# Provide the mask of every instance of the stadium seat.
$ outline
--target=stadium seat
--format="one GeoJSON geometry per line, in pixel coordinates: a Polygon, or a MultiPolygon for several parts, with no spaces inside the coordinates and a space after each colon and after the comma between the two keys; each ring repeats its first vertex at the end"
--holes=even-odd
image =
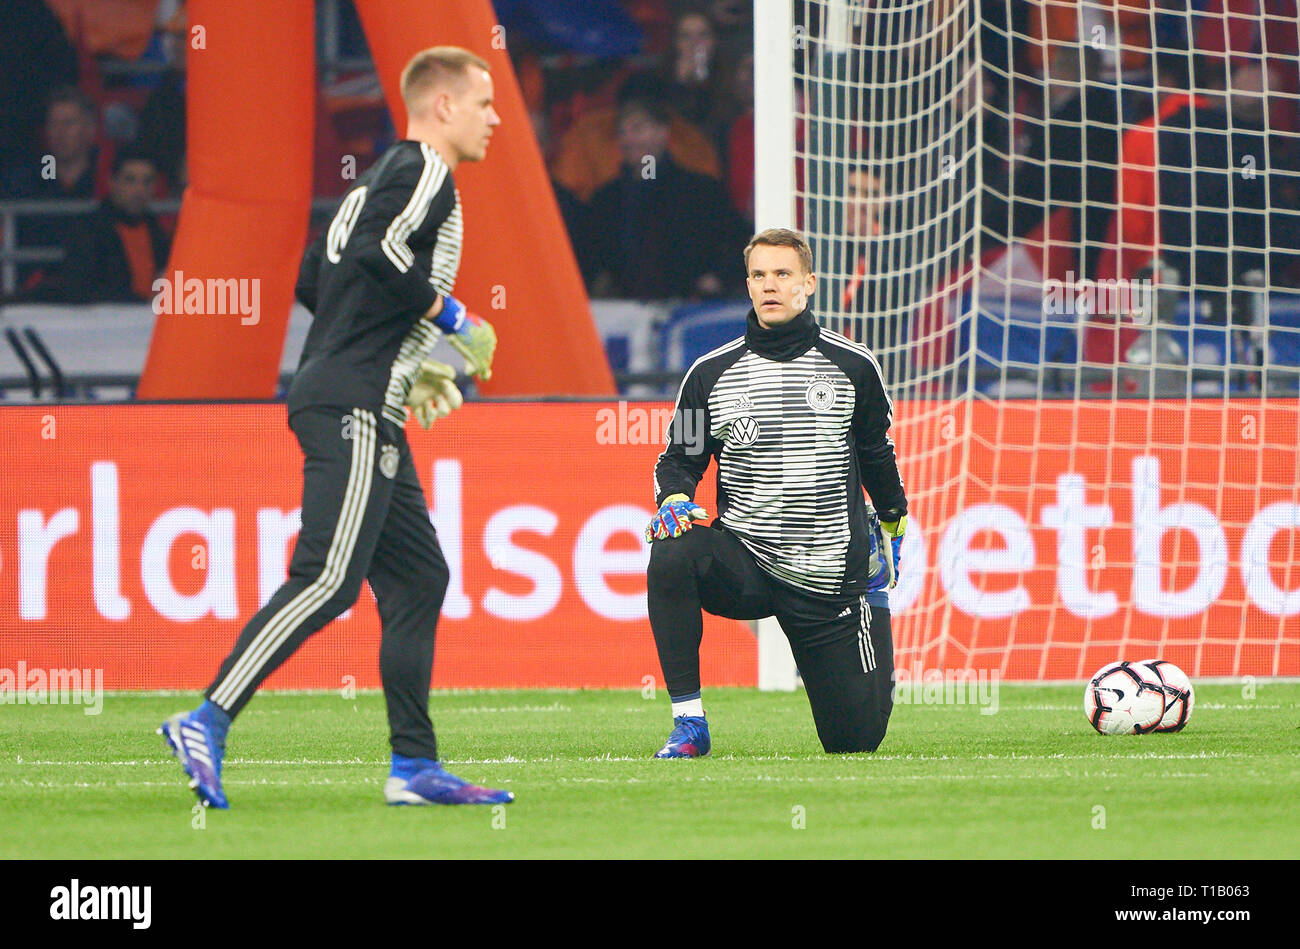
{"type": "Polygon", "coordinates": [[[665,369],[685,371],[696,359],[745,332],[745,317],[751,305],[749,299],[686,304],[673,310],[662,333],[663,363],[665,369]]]}

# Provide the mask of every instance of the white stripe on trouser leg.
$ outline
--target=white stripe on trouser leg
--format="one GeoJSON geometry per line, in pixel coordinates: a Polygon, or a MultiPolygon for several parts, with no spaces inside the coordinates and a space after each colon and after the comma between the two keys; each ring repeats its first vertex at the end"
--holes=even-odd
{"type": "Polygon", "coordinates": [[[863,671],[867,673],[873,671],[876,665],[873,645],[870,638],[871,618],[870,607],[863,595],[860,599],[860,618],[858,638],[863,671]]]}
{"type": "Polygon", "coordinates": [[[304,620],[336,593],[344,581],[368,500],[372,477],[375,436],[373,414],[355,408],[352,462],[338,521],[321,575],[280,610],[262,629],[221,685],[213,692],[213,701],[220,705],[232,705],[265,664],[301,624],[304,620]]]}
{"type": "Polygon", "coordinates": [[[353,454],[342,507],[321,575],[305,588],[268,621],[226,677],[212,693],[212,702],[223,707],[230,707],[268,661],[305,619],[336,594],[345,580],[369,498],[374,465],[375,423],[373,414],[354,408],[353,454]]]}

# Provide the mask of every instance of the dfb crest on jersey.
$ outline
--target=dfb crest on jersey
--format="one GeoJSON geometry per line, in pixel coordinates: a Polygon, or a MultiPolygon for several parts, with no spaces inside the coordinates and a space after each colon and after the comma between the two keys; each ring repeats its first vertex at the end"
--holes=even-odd
{"type": "Polygon", "coordinates": [[[806,389],[806,402],[815,413],[823,413],[829,411],[834,405],[836,398],[835,390],[832,383],[822,376],[814,376],[806,389]]]}
{"type": "Polygon", "coordinates": [[[728,447],[746,447],[753,444],[757,439],[759,432],[758,422],[751,416],[743,416],[730,423],[727,441],[728,447]]]}
{"type": "Polygon", "coordinates": [[[379,468],[382,474],[390,480],[394,478],[398,468],[399,458],[399,453],[396,445],[385,445],[381,450],[379,462],[379,468]]]}

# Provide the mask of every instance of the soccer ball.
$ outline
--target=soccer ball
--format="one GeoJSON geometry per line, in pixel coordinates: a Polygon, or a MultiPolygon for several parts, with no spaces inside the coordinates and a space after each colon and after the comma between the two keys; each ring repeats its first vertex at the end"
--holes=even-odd
{"type": "Polygon", "coordinates": [[[1194,702],[1194,691],[1188,676],[1178,667],[1167,660],[1151,659],[1145,660],[1140,664],[1153,670],[1161,680],[1165,694],[1166,707],[1164,715],[1154,731],[1163,732],[1173,732],[1181,730],[1190,718],[1194,702]]]}
{"type": "Polygon", "coordinates": [[[1089,721],[1099,733],[1108,735],[1123,734],[1143,734],[1153,730],[1161,724],[1166,710],[1166,691],[1163,681],[1151,667],[1140,663],[1118,661],[1106,665],[1093,676],[1085,689],[1084,708],[1089,721]]]}

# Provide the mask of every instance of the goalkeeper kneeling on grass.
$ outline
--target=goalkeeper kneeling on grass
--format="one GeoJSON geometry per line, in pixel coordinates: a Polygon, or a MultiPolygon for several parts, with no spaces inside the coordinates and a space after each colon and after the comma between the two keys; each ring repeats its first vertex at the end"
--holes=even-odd
{"type": "Polygon", "coordinates": [[[809,244],[793,230],[768,229],[753,237],[744,252],[751,309],[745,335],[696,360],[683,379],[666,448],[654,469],[657,513],[645,531],[652,548],[648,571],[648,613],[672,705],[673,731],[655,758],[698,757],[709,753],[711,742],[701,696],[699,650],[702,638],[702,611],[742,621],[775,616],[789,640],[806,689],[819,738],[826,752],[873,752],[883,740],[892,708],[893,654],[887,591],[896,585],[907,504],[891,439],[892,407],[879,366],[869,350],[819,326],[808,304],[816,284],[809,244]],[[717,459],[718,518],[708,527],[692,527],[709,514],[691,499],[712,457],[717,459]]]}

